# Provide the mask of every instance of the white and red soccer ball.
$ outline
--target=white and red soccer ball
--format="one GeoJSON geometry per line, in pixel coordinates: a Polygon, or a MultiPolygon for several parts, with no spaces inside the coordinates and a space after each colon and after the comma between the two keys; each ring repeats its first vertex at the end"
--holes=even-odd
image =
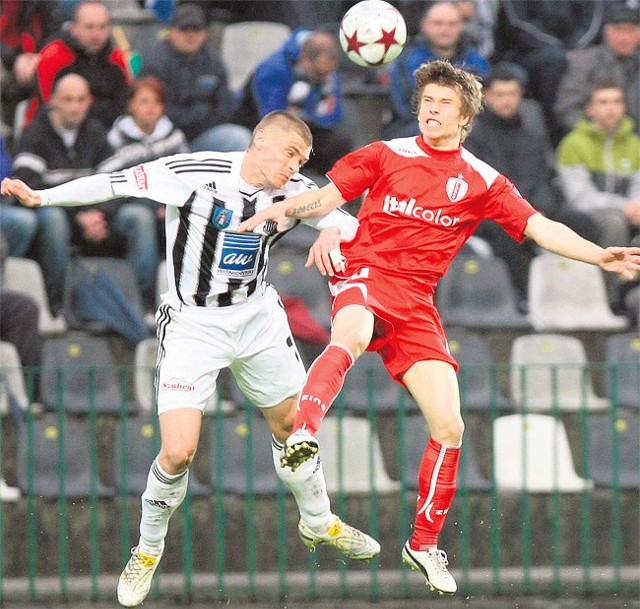
{"type": "Polygon", "coordinates": [[[390,63],[399,55],[403,48],[407,38],[407,31],[406,24],[401,14],[394,6],[383,0],[363,0],[347,11],[342,19],[339,32],[340,43],[344,51],[352,62],[365,67],[375,67],[390,63]]]}

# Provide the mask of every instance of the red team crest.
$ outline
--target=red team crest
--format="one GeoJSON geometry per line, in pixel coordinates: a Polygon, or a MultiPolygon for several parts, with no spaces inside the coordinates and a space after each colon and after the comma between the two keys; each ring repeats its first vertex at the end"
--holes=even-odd
{"type": "Polygon", "coordinates": [[[468,190],[468,183],[464,181],[461,174],[454,178],[452,177],[449,178],[446,185],[446,190],[448,197],[451,202],[456,202],[464,198],[468,190]]]}

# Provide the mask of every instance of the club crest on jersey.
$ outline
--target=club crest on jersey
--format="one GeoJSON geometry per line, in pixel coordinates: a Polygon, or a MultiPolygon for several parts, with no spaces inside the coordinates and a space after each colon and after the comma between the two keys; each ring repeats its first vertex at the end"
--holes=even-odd
{"type": "Polygon", "coordinates": [[[468,183],[462,178],[462,174],[459,174],[456,178],[451,177],[449,178],[446,185],[446,190],[448,197],[451,202],[455,202],[459,201],[464,198],[468,190],[468,183]]]}
{"type": "Polygon", "coordinates": [[[214,209],[211,220],[213,225],[218,229],[221,230],[226,228],[230,225],[233,213],[231,210],[221,207],[216,206],[214,209]]]}

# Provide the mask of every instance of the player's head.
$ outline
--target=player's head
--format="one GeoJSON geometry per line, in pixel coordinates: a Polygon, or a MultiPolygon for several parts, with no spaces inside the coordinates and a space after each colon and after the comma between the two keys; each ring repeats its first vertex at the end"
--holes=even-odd
{"type": "Polygon", "coordinates": [[[418,117],[422,134],[426,119],[420,117],[423,113],[425,101],[425,88],[436,90],[449,89],[452,93],[459,110],[459,116],[457,120],[460,142],[464,140],[470,131],[474,117],[482,110],[482,87],[480,81],[474,74],[453,65],[448,60],[436,60],[422,65],[414,72],[415,80],[415,85],[412,99],[412,103],[418,117]]]}
{"type": "Polygon", "coordinates": [[[306,123],[290,112],[278,110],[270,113],[263,117],[254,130],[248,149],[246,163],[253,176],[252,185],[267,185],[277,188],[282,188],[297,171],[308,161],[312,146],[312,135],[306,123]]]}

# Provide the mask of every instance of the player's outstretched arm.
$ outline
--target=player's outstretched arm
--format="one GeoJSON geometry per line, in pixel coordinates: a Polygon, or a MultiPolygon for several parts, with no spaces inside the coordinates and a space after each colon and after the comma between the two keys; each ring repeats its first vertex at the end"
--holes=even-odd
{"type": "Polygon", "coordinates": [[[36,192],[26,185],[23,181],[18,179],[4,178],[0,185],[0,191],[2,195],[9,196],[13,196],[23,205],[27,207],[37,207],[41,205],[42,201],[41,196],[36,192]]]}
{"type": "Polygon", "coordinates": [[[276,222],[278,231],[287,230],[287,218],[293,218],[304,219],[322,216],[343,204],[345,200],[335,185],[330,183],[317,190],[311,190],[274,204],[256,214],[239,225],[238,232],[249,232],[266,221],[270,220],[276,222]]]}
{"type": "Polygon", "coordinates": [[[640,270],[640,247],[613,247],[603,248],[585,239],[563,224],[548,219],[540,214],[535,214],[529,220],[524,234],[535,241],[538,245],[551,252],[581,261],[599,266],[606,271],[619,273],[628,279],[633,279],[640,270]]]}

